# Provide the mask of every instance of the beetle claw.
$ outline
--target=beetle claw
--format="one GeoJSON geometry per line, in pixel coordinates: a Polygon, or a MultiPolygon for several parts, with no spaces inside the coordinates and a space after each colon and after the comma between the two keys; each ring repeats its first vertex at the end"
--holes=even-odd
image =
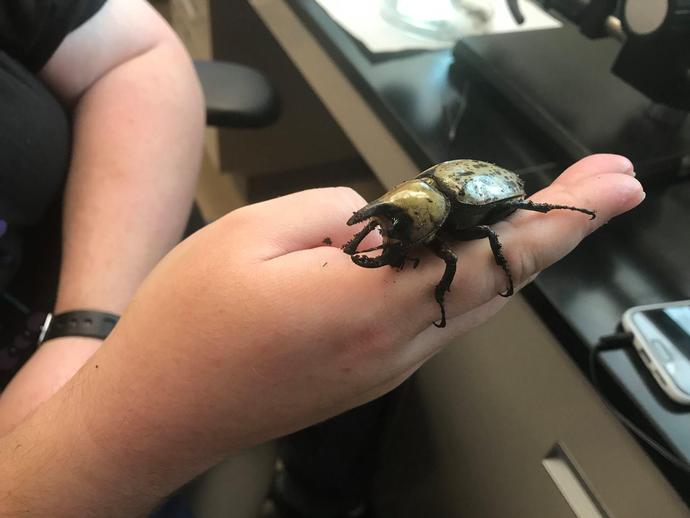
{"type": "Polygon", "coordinates": [[[438,328],[442,328],[446,327],[446,321],[443,317],[439,323],[435,322],[432,322],[433,325],[438,328]]]}
{"type": "Polygon", "coordinates": [[[439,322],[433,321],[432,322],[433,325],[438,328],[442,328],[446,327],[446,318],[445,307],[443,301],[439,301],[438,300],[441,311],[441,318],[439,322]]]}

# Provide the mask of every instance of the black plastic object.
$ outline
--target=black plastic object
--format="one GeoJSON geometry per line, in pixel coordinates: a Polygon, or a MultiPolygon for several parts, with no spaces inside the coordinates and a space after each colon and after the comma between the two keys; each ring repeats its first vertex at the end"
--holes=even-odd
{"type": "Polygon", "coordinates": [[[278,118],[280,111],[280,104],[275,90],[267,78],[257,70],[240,64],[215,61],[195,60],[194,64],[202,85],[206,103],[207,125],[230,128],[261,127],[269,125],[278,118]]]}
{"type": "Polygon", "coordinates": [[[611,73],[609,69],[619,49],[619,43],[611,39],[588,40],[571,25],[556,29],[468,37],[459,42],[454,50],[455,62],[450,74],[453,79],[463,76],[491,90],[506,101],[516,118],[538,132],[564,162],[572,162],[593,153],[607,152],[625,155],[633,161],[637,174],[647,182],[666,182],[681,173],[681,161],[690,151],[690,120],[678,123],[672,123],[653,117],[652,101],[642,93],[611,73]]]}

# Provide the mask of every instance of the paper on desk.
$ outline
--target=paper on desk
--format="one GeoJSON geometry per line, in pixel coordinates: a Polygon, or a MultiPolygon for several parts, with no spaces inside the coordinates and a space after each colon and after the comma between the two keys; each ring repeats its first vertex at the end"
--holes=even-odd
{"type": "MultiPolygon", "coordinates": [[[[380,15],[383,0],[315,0],[337,23],[358,40],[372,53],[396,52],[405,50],[434,49],[450,48],[453,42],[430,39],[403,30],[393,26],[380,15]]],[[[528,0],[520,0],[520,7],[526,21],[521,25],[516,24],[511,15],[505,0],[484,0],[493,6],[493,16],[488,25],[480,30],[468,30],[466,36],[481,34],[510,32],[561,27],[561,23],[528,0]]]]}

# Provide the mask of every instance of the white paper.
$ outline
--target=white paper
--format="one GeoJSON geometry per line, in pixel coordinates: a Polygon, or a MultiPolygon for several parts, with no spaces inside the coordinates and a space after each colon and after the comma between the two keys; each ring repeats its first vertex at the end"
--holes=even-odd
{"type": "MultiPolygon", "coordinates": [[[[385,21],[380,14],[383,0],[315,0],[337,23],[358,40],[372,53],[378,53],[425,49],[433,50],[452,47],[455,42],[430,39],[398,28],[385,21]]],[[[492,6],[493,14],[490,22],[481,28],[473,28],[471,23],[467,24],[465,36],[555,28],[561,27],[561,23],[528,0],[520,0],[520,8],[526,20],[521,26],[515,23],[505,0],[482,0],[492,6]]],[[[481,0],[473,0],[476,4],[481,0]]],[[[421,2],[425,0],[413,0],[421,2]]]]}

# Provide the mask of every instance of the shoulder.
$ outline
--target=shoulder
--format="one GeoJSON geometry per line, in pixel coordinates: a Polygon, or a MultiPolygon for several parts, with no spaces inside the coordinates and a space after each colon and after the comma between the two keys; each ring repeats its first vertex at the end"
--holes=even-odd
{"type": "Polygon", "coordinates": [[[63,102],[71,104],[102,77],[121,65],[148,54],[152,50],[160,47],[173,48],[177,55],[186,54],[180,40],[166,22],[146,0],[108,0],[98,13],[69,34],[60,45],[41,70],[39,76],[63,102]]]}

